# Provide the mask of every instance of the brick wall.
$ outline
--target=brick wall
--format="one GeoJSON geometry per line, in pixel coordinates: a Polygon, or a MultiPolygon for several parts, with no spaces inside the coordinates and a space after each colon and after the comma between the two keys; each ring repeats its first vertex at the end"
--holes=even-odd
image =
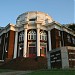
{"type": "Polygon", "coordinates": [[[74,46],[75,48],[75,44],[73,44],[72,38],[74,38],[75,40],[75,36],[72,35],[68,33],[63,31],[63,34],[64,46],[74,46]],[[70,38],[70,42],[68,41],[68,37],[67,36],[71,37],[70,38]]]}
{"type": "MultiPolygon", "coordinates": [[[[52,49],[54,49],[60,47],[61,35],[61,31],[54,28],[54,29],[51,30],[51,39],[52,49]],[[60,36],[59,34],[60,31],[60,36]]],[[[62,43],[61,44],[62,46],[62,43]]]]}
{"type": "Polygon", "coordinates": [[[72,35],[64,31],[60,31],[60,30],[54,28],[54,29],[51,30],[51,39],[52,49],[58,48],[62,46],[71,46],[75,47],[75,43],[74,45],[72,38],[74,38],[75,40],[75,36],[72,35]],[[70,38],[70,43],[68,40],[68,35],[70,38]]]}
{"type": "Polygon", "coordinates": [[[13,58],[14,48],[14,44],[15,36],[15,32],[10,30],[9,33],[9,39],[8,52],[8,59],[12,59],[13,58]]]}
{"type": "Polygon", "coordinates": [[[1,56],[3,55],[3,53],[4,41],[5,33],[0,36],[1,37],[1,41],[0,50],[0,60],[3,60],[1,59],[5,57],[1,56]]]}

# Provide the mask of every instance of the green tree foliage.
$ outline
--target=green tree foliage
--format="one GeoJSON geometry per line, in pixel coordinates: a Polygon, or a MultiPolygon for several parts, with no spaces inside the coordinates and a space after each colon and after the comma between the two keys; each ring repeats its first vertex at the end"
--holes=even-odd
{"type": "Polygon", "coordinates": [[[71,25],[70,24],[68,28],[73,29],[71,30],[75,31],[75,24],[71,25]]]}
{"type": "Polygon", "coordinates": [[[1,30],[5,27],[0,27],[0,31],[1,30]]]}

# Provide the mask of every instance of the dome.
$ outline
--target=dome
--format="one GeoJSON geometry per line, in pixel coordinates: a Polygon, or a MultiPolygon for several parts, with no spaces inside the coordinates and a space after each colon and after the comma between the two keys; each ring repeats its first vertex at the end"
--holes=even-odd
{"type": "Polygon", "coordinates": [[[35,24],[36,21],[41,21],[43,26],[44,25],[45,25],[49,23],[53,22],[52,16],[51,18],[48,14],[41,12],[35,11],[31,11],[29,12],[24,13],[20,15],[19,15],[16,21],[16,25],[19,26],[20,26],[28,22],[30,24],[35,24]]]}

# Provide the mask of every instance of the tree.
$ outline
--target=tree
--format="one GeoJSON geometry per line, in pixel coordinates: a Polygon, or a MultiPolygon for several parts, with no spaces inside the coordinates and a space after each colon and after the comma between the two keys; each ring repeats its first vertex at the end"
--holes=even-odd
{"type": "Polygon", "coordinates": [[[73,29],[71,30],[75,31],[75,24],[71,24],[73,25],[69,25],[68,28],[73,29]]]}
{"type": "Polygon", "coordinates": [[[0,31],[1,30],[5,27],[0,27],[0,31]]]}

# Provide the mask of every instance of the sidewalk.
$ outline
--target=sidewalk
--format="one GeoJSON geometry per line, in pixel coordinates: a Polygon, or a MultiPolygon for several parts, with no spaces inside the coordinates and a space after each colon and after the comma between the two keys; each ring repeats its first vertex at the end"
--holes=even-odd
{"type": "Polygon", "coordinates": [[[13,72],[8,72],[0,73],[0,75],[22,75],[25,74],[23,75],[33,72],[31,71],[15,71],[13,72]]]}

